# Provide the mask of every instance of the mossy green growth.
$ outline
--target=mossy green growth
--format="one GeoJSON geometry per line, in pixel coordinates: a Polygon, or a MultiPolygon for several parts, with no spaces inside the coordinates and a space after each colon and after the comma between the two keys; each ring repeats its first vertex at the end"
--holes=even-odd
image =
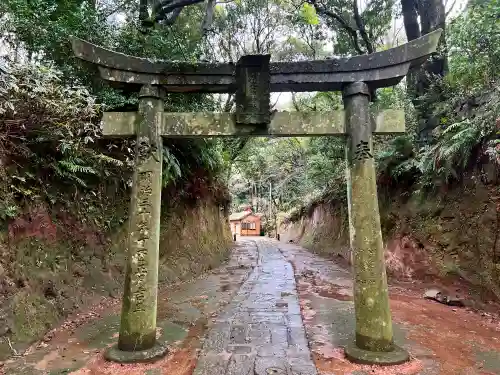
{"type": "Polygon", "coordinates": [[[14,298],[12,303],[13,317],[14,318],[12,330],[18,341],[30,341],[34,338],[43,335],[47,329],[54,325],[59,319],[59,315],[56,307],[40,295],[36,294],[32,294],[27,291],[24,291],[17,294],[14,298]]]}
{"type": "MultiPolygon", "coordinates": [[[[475,353],[478,362],[482,363],[482,370],[486,371],[490,371],[492,373],[500,373],[500,354],[495,351],[485,351],[478,349],[475,353]]],[[[479,345],[476,346],[480,347],[479,345]]]]}
{"type": "Polygon", "coordinates": [[[117,345],[110,348],[105,352],[104,356],[107,360],[120,363],[133,363],[148,362],[152,362],[164,356],[168,353],[168,349],[166,345],[161,344],[157,342],[154,346],[150,348],[145,350],[133,351],[123,351],[119,349],[117,345]]]}
{"type": "Polygon", "coordinates": [[[49,372],[47,375],[62,375],[69,374],[79,369],[81,367],[78,365],[74,365],[76,366],[62,369],[57,369],[49,372]]]}
{"type": "MultiPolygon", "coordinates": [[[[123,276],[119,274],[123,269],[124,262],[127,226],[123,226],[120,231],[109,233],[109,241],[102,248],[88,247],[69,239],[64,235],[52,242],[34,238],[21,239],[12,245],[11,263],[2,263],[5,274],[13,280],[21,280],[27,284],[21,289],[14,289],[4,305],[7,313],[6,322],[13,332],[9,338],[14,348],[20,353],[33,341],[39,339],[62,318],[80,306],[87,306],[98,295],[121,297],[123,276]],[[47,285],[51,285],[55,296],[44,297],[44,290],[47,285]]],[[[161,219],[162,225],[160,251],[161,257],[159,282],[167,284],[181,280],[186,280],[218,266],[227,256],[231,247],[230,228],[218,204],[209,200],[188,204],[177,201],[173,203],[174,209],[163,209],[161,219]]],[[[90,326],[88,330],[83,329],[78,331],[87,336],[82,340],[89,341],[91,348],[101,348],[117,340],[113,336],[118,330],[119,316],[115,315],[103,326],[90,326]]],[[[0,340],[0,360],[6,360],[12,353],[6,341],[0,340]]],[[[4,244],[8,239],[2,237],[0,232],[0,238],[4,244]]],[[[161,328],[162,318],[158,322],[161,328]]],[[[163,333],[170,334],[165,329],[163,333]]]]}
{"type": "MultiPolygon", "coordinates": [[[[162,140],[158,132],[163,105],[158,88],[146,85],[141,88],[137,121],[137,135],[136,154],[132,187],[127,248],[128,253],[127,257],[118,348],[116,359],[120,359],[119,351],[143,351],[152,349],[155,345],[156,335],[156,321],[159,249],[161,207],[162,173],[162,140]]],[[[152,353],[145,354],[146,358],[152,353]]]]}
{"type": "Polygon", "coordinates": [[[409,355],[407,351],[403,349],[396,346],[393,347],[392,351],[377,352],[369,350],[364,350],[359,348],[357,344],[352,343],[346,346],[345,351],[346,357],[353,362],[361,364],[365,364],[370,365],[374,364],[384,366],[401,364],[409,360],[409,355]]]}
{"type": "Polygon", "coordinates": [[[359,348],[368,350],[381,351],[390,351],[392,347],[392,323],[389,305],[387,279],[384,261],[384,253],[378,208],[377,192],[375,182],[375,171],[373,159],[367,159],[356,163],[352,166],[350,180],[352,191],[350,199],[351,213],[351,244],[353,251],[355,281],[354,288],[354,296],[356,311],[356,342],[359,348]]]}
{"type": "Polygon", "coordinates": [[[102,348],[107,346],[116,340],[114,334],[119,330],[120,316],[116,314],[113,314],[94,321],[84,326],[80,329],[76,333],[79,340],[86,343],[90,348],[102,348]]]}
{"type": "Polygon", "coordinates": [[[159,338],[159,342],[166,342],[170,345],[177,341],[180,341],[186,338],[188,334],[188,330],[180,325],[173,323],[169,321],[165,321],[158,324],[158,327],[161,328],[162,332],[159,338]]]}
{"type": "MultiPolygon", "coordinates": [[[[373,156],[373,144],[368,111],[368,97],[365,92],[368,88],[363,84],[354,84],[346,89],[345,94],[354,91],[345,98],[347,128],[349,129],[349,139],[346,150],[348,203],[349,213],[350,243],[353,253],[354,289],[354,296],[356,323],[356,346],[350,349],[354,352],[389,352],[394,350],[392,321],[390,312],[387,279],[385,264],[377,190],[375,164],[373,156]]],[[[372,360],[376,360],[376,355],[372,360]]]]}

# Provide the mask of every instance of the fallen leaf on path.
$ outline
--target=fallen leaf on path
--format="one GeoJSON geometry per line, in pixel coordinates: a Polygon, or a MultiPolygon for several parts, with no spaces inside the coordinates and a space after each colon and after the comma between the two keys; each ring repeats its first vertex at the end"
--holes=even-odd
{"type": "Polygon", "coordinates": [[[329,344],[326,344],[322,346],[313,351],[320,355],[324,358],[327,359],[333,359],[344,360],[345,355],[344,354],[344,350],[341,348],[336,348],[329,344]]]}
{"type": "Polygon", "coordinates": [[[200,296],[194,297],[193,300],[201,300],[208,299],[208,296],[206,295],[202,295],[200,296]]]}

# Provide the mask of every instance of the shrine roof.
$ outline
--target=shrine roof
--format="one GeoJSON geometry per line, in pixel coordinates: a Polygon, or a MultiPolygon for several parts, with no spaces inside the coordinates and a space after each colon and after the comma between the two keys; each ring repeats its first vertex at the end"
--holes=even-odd
{"type": "Polygon", "coordinates": [[[242,212],[237,212],[230,214],[229,220],[232,221],[238,221],[243,219],[253,214],[252,213],[251,211],[244,211],[242,212]]]}

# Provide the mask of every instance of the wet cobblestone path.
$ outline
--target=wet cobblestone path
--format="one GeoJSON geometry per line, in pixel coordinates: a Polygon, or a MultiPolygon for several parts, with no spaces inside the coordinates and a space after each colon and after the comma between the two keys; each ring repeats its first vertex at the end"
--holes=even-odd
{"type": "Polygon", "coordinates": [[[308,345],[300,311],[293,268],[281,253],[274,242],[264,239],[255,240],[258,250],[258,257],[255,267],[234,298],[222,313],[215,319],[202,348],[194,374],[201,375],[311,375],[317,374],[308,345]]]}
{"type": "Polygon", "coordinates": [[[352,299],[352,276],[348,268],[334,261],[317,256],[297,245],[261,237],[241,238],[235,243],[228,261],[218,268],[191,280],[172,285],[160,285],[158,297],[157,338],[169,346],[169,354],[156,362],[124,365],[106,361],[103,356],[104,350],[117,341],[120,321],[120,300],[110,307],[93,306],[77,313],[55,329],[51,338],[35,343],[23,355],[11,358],[0,364],[0,375],[282,375],[500,375],[500,316],[465,308],[457,309],[422,298],[422,292],[426,287],[419,282],[403,284],[393,281],[390,291],[395,340],[411,353],[411,361],[402,365],[387,367],[356,365],[346,360],[343,347],[354,338],[354,307],[352,299]]]}

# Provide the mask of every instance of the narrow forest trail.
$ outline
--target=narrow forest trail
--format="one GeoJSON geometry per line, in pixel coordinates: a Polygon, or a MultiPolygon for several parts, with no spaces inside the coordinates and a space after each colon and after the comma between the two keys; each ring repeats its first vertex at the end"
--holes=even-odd
{"type": "Polygon", "coordinates": [[[0,370],[9,375],[71,374],[76,375],[194,375],[281,375],[343,375],[395,374],[448,375],[500,375],[500,321],[498,316],[473,311],[467,308],[455,308],[422,299],[422,283],[391,285],[391,303],[396,341],[410,351],[413,359],[408,363],[393,367],[357,366],[344,359],[342,347],[352,338],[354,330],[354,312],[352,300],[352,282],[350,272],[336,263],[314,255],[300,247],[263,238],[248,238],[237,242],[228,264],[200,278],[171,287],[161,286],[158,303],[158,338],[169,343],[171,350],[167,357],[152,364],[123,365],[106,362],[102,357],[103,350],[117,340],[119,321],[119,301],[98,305],[70,319],[53,333],[48,340],[34,344],[28,353],[5,362],[0,370]]]}

